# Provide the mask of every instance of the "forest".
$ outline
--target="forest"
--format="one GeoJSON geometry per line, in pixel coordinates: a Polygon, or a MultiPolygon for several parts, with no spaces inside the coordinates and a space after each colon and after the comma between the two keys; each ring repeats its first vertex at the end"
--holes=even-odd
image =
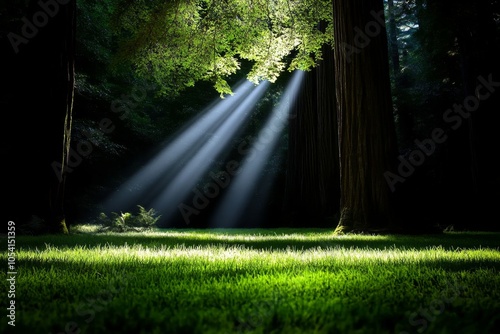
{"type": "MultiPolygon", "coordinates": [[[[278,105],[293,71],[305,72],[300,87],[290,99],[290,116],[265,164],[254,167],[260,175],[246,210],[263,214],[236,223],[241,226],[337,227],[348,230],[392,229],[414,231],[452,226],[456,229],[496,229],[494,208],[499,198],[498,164],[495,159],[498,94],[498,3],[494,1],[378,1],[336,8],[328,1],[252,1],[249,8],[246,1],[170,1],[81,1],[12,2],[4,5],[2,20],[4,84],[1,101],[7,116],[4,137],[7,184],[7,218],[21,222],[43,221],[53,229],[91,220],[103,212],[135,210],[137,205],[149,206],[155,202],[123,186],[184,127],[213,102],[233,94],[231,87],[245,77],[256,85],[270,81],[271,86],[254,105],[249,121],[229,139],[221,155],[211,154],[205,173],[197,173],[197,182],[184,188],[201,187],[232,158],[239,164],[243,159],[236,146],[257,137],[273,107],[278,105]],[[128,201],[108,208],[104,202],[121,187],[131,193],[128,201]]],[[[192,226],[204,227],[229,188],[223,190],[201,214],[192,215],[192,226]]],[[[162,219],[163,226],[186,226],[180,209],[170,220],[162,219]]],[[[197,135],[205,140],[214,134],[207,131],[197,135]]],[[[158,168],[169,169],[168,162],[158,168]]],[[[176,167],[186,166],[186,159],[176,167]]],[[[179,196],[178,202],[190,200],[179,196]]]]}
{"type": "Polygon", "coordinates": [[[0,42],[2,83],[0,107],[3,112],[4,200],[1,261],[10,266],[2,287],[9,297],[0,304],[8,313],[0,331],[14,327],[33,332],[79,332],[188,333],[268,332],[299,333],[385,333],[434,332],[495,333],[500,327],[499,309],[500,227],[496,206],[500,203],[499,140],[496,134],[500,119],[500,0],[485,0],[13,0],[0,4],[0,42]],[[54,297],[64,300],[49,312],[38,306],[54,297]],[[368,303],[381,304],[371,315],[368,303]],[[189,279],[201,287],[193,291],[189,279]],[[430,303],[431,314],[421,310],[430,303]],[[143,283],[132,283],[143,274],[143,283]]]}

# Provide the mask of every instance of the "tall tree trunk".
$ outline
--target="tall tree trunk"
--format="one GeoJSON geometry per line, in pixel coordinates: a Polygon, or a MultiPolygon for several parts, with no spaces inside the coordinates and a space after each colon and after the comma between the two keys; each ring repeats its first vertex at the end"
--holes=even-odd
{"type": "MultiPolygon", "coordinates": [[[[59,232],[68,233],[68,225],[66,222],[65,210],[64,206],[65,202],[65,193],[67,172],[70,156],[71,135],[73,112],[75,80],[75,44],[76,22],[76,0],[72,0],[64,7],[61,14],[62,18],[61,26],[64,33],[61,36],[59,52],[60,52],[59,79],[58,88],[60,99],[64,102],[60,104],[61,118],[59,124],[62,134],[60,147],[59,145],[61,166],[60,173],[50,186],[49,204],[50,212],[50,224],[54,232],[59,232]]],[[[55,156],[58,157],[57,152],[55,156]]]]}
{"type": "Polygon", "coordinates": [[[339,205],[339,184],[338,145],[336,131],[337,123],[335,109],[335,96],[331,93],[334,89],[334,74],[333,53],[330,47],[324,45],[323,52],[324,58],[316,68],[306,74],[305,80],[295,104],[293,113],[294,117],[289,121],[289,150],[287,175],[285,212],[290,212],[292,216],[288,219],[296,226],[312,226],[327,226],[338,211],[339,205]]]}
{"type": "Polygon", "coordinates": [[[25,39],[19,45],[1,44],[7,58],[8,67],[3,71],[6,80],[9,84],[1,99],[5,105],[5,111],[10,117],[10,123],[6,131],[7,140],[6,172],[9,176],[6,185],[6,190],[10,195],[7,200],[7,219],[16,221],[16,226],[29,222],[34,215],[44,220],[47,226],[32,225],[25,231],[34,233],[43,232],[68,233],[64,212],[65,197],[64,192],[66,175],[63,171],[53,169],[54,161],[64,167],[68,164],[73,103],[74,77],[75,21],[76,1],[72,0],[67,3],[49,8],[51,15],[44,13],[38,3],[31,2],[23,15],[26,21],[14,21],[10,30],[25,39]],[[22,28],[27,20],[31,24],[30,28],[22,28]],[[36,13],[37,26],[32,22],[36,13]]]}
{"type": "Polygon", "coordinates": [[[391,203],[391,192],[384,178],[384,173],[392,168],[397,154],[395,129],[392,108],[388,59],[388,49],[382,0],[334,0],[333,4],[334,26],[336,91],[338,108],[339,132],[341,207],[341,214],[336,233],[355,231],[364,231],[382,228],[393,227],[396,222],[391,203]]]}
{"type": "Polygon", "coordinates": [[[338,132],[337,133],[338,124],[336,106],[335,85],[335,72],[334,53],[331,46],[324,45],[322,49],[323,58],[316,70],[317,99],[318,135],[318,153],[320,182],[320,187],[321,201],[325,216],[330,217],[335,214],[338,218],[338,214],[340,207],[340,170],[338,132]]]}

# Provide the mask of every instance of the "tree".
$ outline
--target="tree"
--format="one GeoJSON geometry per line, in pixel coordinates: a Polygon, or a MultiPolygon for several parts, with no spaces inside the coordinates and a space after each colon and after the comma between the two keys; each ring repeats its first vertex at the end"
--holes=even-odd
{"type": "Polygon", "coordinates": [[[291,224],[299,226],[322,226],[326,224],[330,224],[334,216],[338,213],[340,200],[339,171],[336,103],[334,91],[335,83],[333,53],[330,45],[324,45],[322,52],[323,58],[316,67],[306,74],[305,81],[297,98],[289,125],[289,141],[286,188],[285,211],[291,224]]]}
{"type": "Polygon", "coordinates": [[[8,32],[2,42],[2,49],[7,58],[3,64],[7,66],[3,72],[8,83],[2,98],[6,112],[11,116],[9,126],[6,130],[8,159],[7,170],[7,207],[11,211],[8,218],[21,223],[29,220],[30,215],[36,215],[45,220],[51,232],[68,232],[64,212],[65,194],[65,170],[71,163],[70,147],[74,85],[75,14],[76,1],[72,0],[64,4],[56,3],[48,7],[33,2],[17,11],[9,10],[8,32]],[[25,146],[26,140],[30,146],[25,146]]]}
{"type": "Polygon", "coordinates": [[[397,155],[396,140],[391,100],[387,40],[382,0],[333,0],[335,53],[336,92],[338,108],[341,200],[341,217],[336,232],[363,231],[395,225],[395,217],[391,203],[391,193],[383,174],[392,168],[397,155]]]}

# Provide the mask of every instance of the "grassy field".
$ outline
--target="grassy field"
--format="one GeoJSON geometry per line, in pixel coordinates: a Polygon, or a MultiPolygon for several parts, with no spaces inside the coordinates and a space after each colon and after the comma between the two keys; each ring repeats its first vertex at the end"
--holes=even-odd
{"type": "MultiPolygon", "coordinates": [[[[109,234],[78,233],[68,236],[16,237],[15,327],[8,325],[8,280],[2,279],[1,307],[4,311],[0,325],[1,333],[317,333],[500,333],[500,234],[486,233],[448,233],[438,236],[333,236],[331,230],[254,229],[250,230],[164,230],[147,233],[109,234]]],[[[2,237],[1,261],[6,269],[8,260],[6,238],[2,237]]]]}

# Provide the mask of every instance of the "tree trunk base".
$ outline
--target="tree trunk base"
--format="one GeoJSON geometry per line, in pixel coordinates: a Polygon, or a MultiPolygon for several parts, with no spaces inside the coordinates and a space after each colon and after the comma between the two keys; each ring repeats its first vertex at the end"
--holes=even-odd
{"type": "Polygon", "coordinates": [[[66,223],[65,218],[60,218],[53,222],[53,224],[51,224],[51,229],[50,227],[49,233],[56,234],[61,234],[68,235],[69,233],[68,225],[66,223]]]}
{"type": "Polygon", "coordinates": [[[66,223],[65,219],[61,219],[63,220],[59,222],[59,229],[60,233],[67,235],[69,234],[69,230],[66,223]]]}
{"type": "Polygon", "coordinates": [[[366,214],[360,213],[355,214],[352,209],[343,208],[339,223],[334,232],[334,235],[356,234],[361,235],[418,235],[441,234],[443,233],[443,229],[438,227],[433,227],[422,225],[415,227],[407,226],[409,227],[402,227],[404,223],[397,225],[388,221],[384,224],[384,221],[368,220],[366,214]],[[369,221],[374,223],[368,224],[369,221]]]}
{"type": "Polygon", "coordinates": [[[368,228],[367,220],[364,214],[354,213],[354,210],[344,208],[341,212],[340,219],[337,227],[334,232],[334,234],[342,234],[353,233],[353,231],[360,231],[367,230],[368,228]]]}

